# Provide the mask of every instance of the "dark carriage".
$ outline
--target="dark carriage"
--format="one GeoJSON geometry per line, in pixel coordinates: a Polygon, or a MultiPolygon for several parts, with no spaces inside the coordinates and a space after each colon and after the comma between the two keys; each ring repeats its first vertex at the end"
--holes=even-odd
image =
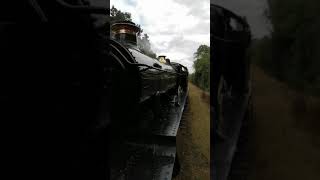
{"type": "MultiPolygon", "coordinates": [[[[234,154],[238,148],[238,155],[242,150],[241,143],[245,142],[242,137],[246,135],[246,130],[251,108],[250,63],[247,56],[247,52],[251,39],[251,35],[250,28],[245,18],[238,15],[220,6],[211,4],[211,56],[212,88],[213,92],[211,96],[211,104],[213,112],[211,115],[212,121],[211,136],[212,152],[212,178],[224,180],[231,179],[234,171],[239,173],[233,177],[243,177],[246,171],[245,167],[233,171],[237,165],[237,155],[234,154]]],[[[244,154],[239,156],[245,156],[244,154]]]]}

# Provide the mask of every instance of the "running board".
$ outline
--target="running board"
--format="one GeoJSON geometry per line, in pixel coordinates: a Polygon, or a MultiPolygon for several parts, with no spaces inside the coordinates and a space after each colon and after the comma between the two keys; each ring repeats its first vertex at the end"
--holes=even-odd
{"type": "Polygon", "coordinates": [[[117,149],[110,158],[111,160],[111,180],[142,180],[140,179],[149,180],[171,180],[173,172],[176,156],[176,137],[179,127],[185,104],[188,92],[182,92],[179,101],[180,106],[176,106],[174,103],[166,102],[161,105],[160,116],[157,121],[151,124],[151,132],[140,132],[129,137],[121,144],[116,147],[111,147],[117,149]]]}

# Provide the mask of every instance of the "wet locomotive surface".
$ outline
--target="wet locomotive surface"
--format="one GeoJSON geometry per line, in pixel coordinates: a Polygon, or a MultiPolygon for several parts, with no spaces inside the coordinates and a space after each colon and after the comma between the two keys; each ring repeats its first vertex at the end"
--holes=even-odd
{"type": "Polygon", "coordinates": [[[160,56],[156,59],[142,53],[137,45],[137,36],[139,29],[133,22],[125,21],[114,22],[111,26],[112,34],[110,43],[112,62],[110,74],[111,78],[111,111],[110,115],[111,119],[111,145],[109,150],[111,173],[111,179],[170,179],[175,176],[179,169],[179,165],[176,155],[176,138],[188,91],[188,69],[184,66],[178,63],[171,62],[166,56],[160,56]]]}
{"type": "Polygon", "coordinates": [[[171,179],[175,168],[176,169],[180,167],[174,167],[176,158],[176,137],[187,96],[187,92],[181,92],[178,103],[170,100],[178,97],[166,96],[160,97],[160,107],[159,114],[155,119],[154,114],[150,107],[144,107],[144,111],[141,112],[140,119],[141,125],[139,129],[135,129],[127,133],[124,141],[116,141],[113,147],[120,151],[112,150],[111,165],[111,179],[164,179],[171,179]],[[145,128],[150,126],[149,130],[145,128]],[[148,126],[145,124],[149,122],[148,126]]]}

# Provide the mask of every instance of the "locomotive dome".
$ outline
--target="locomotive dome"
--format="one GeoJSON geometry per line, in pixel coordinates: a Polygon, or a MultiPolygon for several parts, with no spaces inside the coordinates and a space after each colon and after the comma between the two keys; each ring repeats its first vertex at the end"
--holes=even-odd
{"type": "Polygon", "coordinates": [[[137,44],[137,34],[140,30],[140,28],[134,23],[130,21],[117,21],[111,25],[111,37],[116,40],[124,44],[138,45],[137,44]]]}
{"type": "Polygon", "coordinates": [[[166,63],[166,56],[162,55],[160,56],[158,56],[158,58],[159,62],[164,63],[166,63]]]}

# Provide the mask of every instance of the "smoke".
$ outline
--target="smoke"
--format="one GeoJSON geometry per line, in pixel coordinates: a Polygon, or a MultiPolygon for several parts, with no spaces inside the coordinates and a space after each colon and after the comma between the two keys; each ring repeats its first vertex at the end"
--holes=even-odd
{"type": "Polygon", "coordinates": [[[140,50],[147,55],[152,57],[156,58],[156,53],[152,51],[151,46],[151,44],[149,40],[149,36],[146,34],[142,35],[144,36],[137,36],[137,45],[140,50]]]}

